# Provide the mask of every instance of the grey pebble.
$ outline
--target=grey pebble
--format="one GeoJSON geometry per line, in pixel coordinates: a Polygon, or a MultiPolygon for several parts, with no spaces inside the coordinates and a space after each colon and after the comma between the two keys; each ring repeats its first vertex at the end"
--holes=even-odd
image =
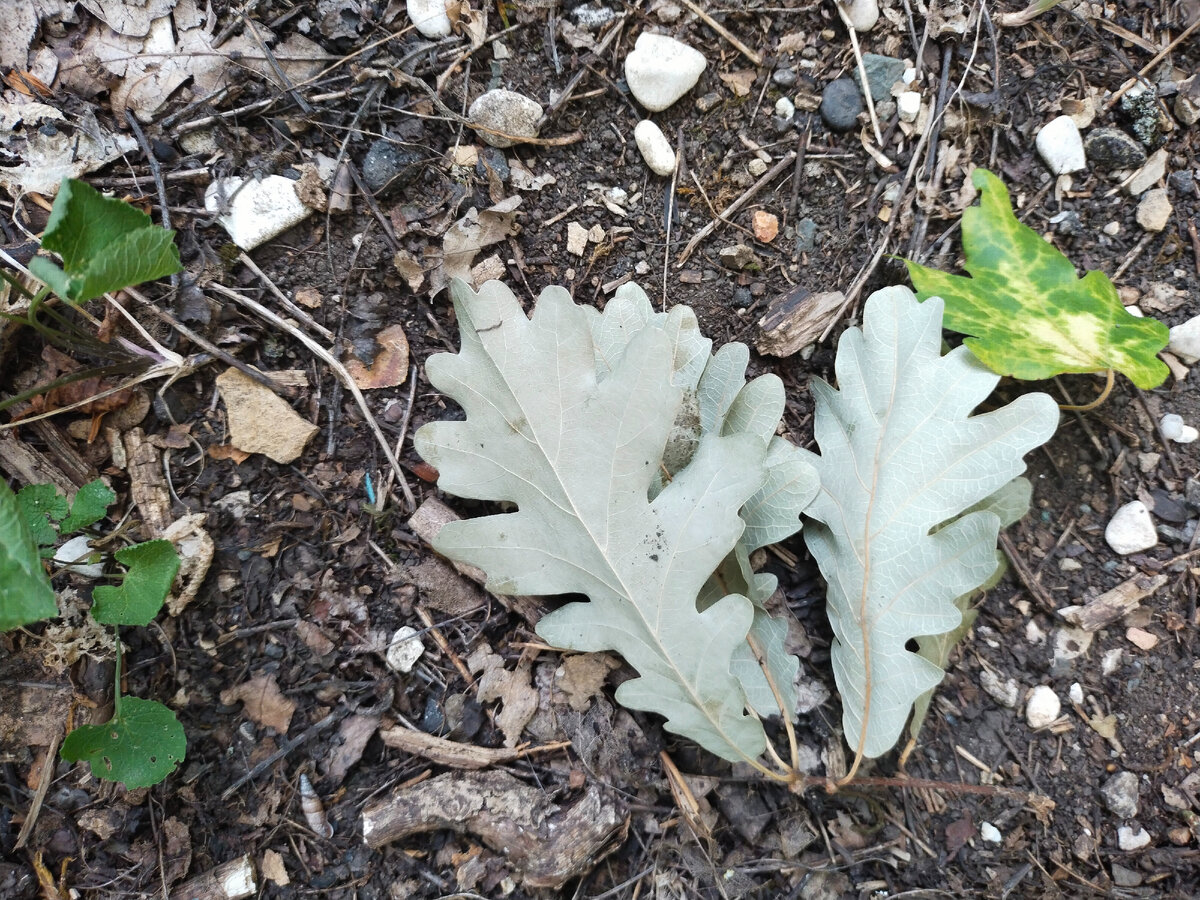
{"type": "Polygon", "coordinates": [[[1125,819],[1137,817],[1139,805],[1138,797],[1139,781],[1138,776],[1134,773],[1126,771],[1116,773],[1104,783],[1100,790],[1103,799],[1107,808],[1115,815],[1125,819]]]}
{"type": "MultiPolygon", "coordinates": [[[[906,68],[906,64],[904,60],[866,52],[863,56],[863,67],[865,71],[872,98],[877,103],[890,98],[892,85],[900,80],[906,68]]],[[[854,71],[855,83],[859,83],[857,70],[854,71]]]]}
{"type": "Polygon", "coordinates": [[[797,80],[797,71],[793,68],[786,67],[776,69],[773,73],[772,80],[775,85],[782,87],[790,87],[794,86],[797,80]]]}
{"type": "Polygon", "coordinates": [[[796,223],[796,253],[810,252],[815,249],[816,243],[817,224],[812,218],[805,218],[796,223]]]}
{"type": "Polygon", "coordinates": [[[837,131],[847,131],[856,125],[857,116],[865,109],[863,98],[855,81],[850,78],[840,78],[829,84],[823,92],[820,107],[821,117],[829,127],[837,131]]]}
{"type": "Polygon", "coordinates": [[[1084,143],[1085,153],[1092,169],[1106,171],[1137,168],[1147,160],[1145,150],[1139,142],[1119,129],[1106,127],[1093,130],[1087,137],[1084,143]]]}
{"type": "Polygon", "coordinates": [[[403,186],[412,181],[419,171],[420,155],[400,148],[386,139],[378,139],[371,144],[362,163],[361,172],[365,184],[374,193],[378,192],[387,185],[394,189],[403,186]]]}

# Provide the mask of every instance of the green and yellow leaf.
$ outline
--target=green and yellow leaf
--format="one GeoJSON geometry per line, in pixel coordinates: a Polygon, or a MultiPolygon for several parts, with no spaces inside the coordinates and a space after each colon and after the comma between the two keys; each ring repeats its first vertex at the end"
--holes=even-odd
{"type": "Polygon", "coordinates": [[[945,328],[967,335],[966,346],[994,372],[1028,380],[1044,379],[1063,373],[1088,373],[1111,369],[1122,372],[1137,386],[1146,390],[1164,382],[1169,369],[1156,355],[1168,341],[1168,328],[1153,318],[1137,318],[1124,308],[1111,281],[1101,272],[1092,270],[1079,279],[1071,262],[1036,232],[1015,218],[1007,189],[993,173],[977,168],[971,179],[981,193],[981,205],[965,210],[962,221],[965,268],[971,277],[952,275],[905,260],[920,301],[936,296],[945,300],[945,328]]]}

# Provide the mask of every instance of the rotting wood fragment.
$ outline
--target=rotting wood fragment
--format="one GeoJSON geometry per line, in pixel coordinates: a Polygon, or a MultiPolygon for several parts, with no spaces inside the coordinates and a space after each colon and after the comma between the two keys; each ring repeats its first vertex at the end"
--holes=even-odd
{"type": "Polygon", "coordinates": [[[578,801],[563,808],[549,801],[545,791],[529,786],[503,771],[473,773],[447,773],[406,789],[397,790],[391,797],[367,807],[363,814],[363,840],[373,849],[410,836],[445,828],[472,834],[508,859],[513,874],[529,887],[557,889],[571,879],[583,875],[625,839],[630,818],[617,807],[615,800],[598,786],[592,784],[578,801]]]}
{"type": "Polygon", "coordinates": [[[1169,576],[1164,574],[1152,576],[1140,574],[1118,585],[1083,606],[1069,606],[1058,611],[1066,621],[1086,631],[1093,632],[1103,628],[1132,611],[1145,599],[1167,583],[1169,576]]]}
{"type": "Polygon", "coordinates": [[[461,769],[480,769],[514,761],[524,756],[561,749],[570,746],[570,742],[557,742],[533,747],[489,748],[460,743],[403,727],[394,727],[379,731],[380,737],[387,746],[420,756],[436,763],[461,769]]]}
{"type": "Polygon", "coordinates": [[[766,313],[758,322],[758,335],[754,346],[760,353],[780,357],[789,356],[818,341],[823,331],[845,301],[845,295],[838,291],[811,293],[803,288],[797,287],[775,298],[770,304],[766,313]]]}

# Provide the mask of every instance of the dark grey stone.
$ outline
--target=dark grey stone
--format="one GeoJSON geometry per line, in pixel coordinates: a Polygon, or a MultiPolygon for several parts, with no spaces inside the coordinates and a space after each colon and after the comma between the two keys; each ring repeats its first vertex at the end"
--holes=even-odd
{"type": "Polygon", "coordinates": [[[1121,96],[1120,107],[1135,137],[1147,148],[1154,149],[1162,143],[1164,126],[1163,116],[1158,104],[1157,92],[1153,87],[1142,90],[1132,90],[1121,96]]]}
{"type": "Polygon", "coordinates": [[[863,97],[856,82],[850,78],[840,78],[829,84],[823,92],[820,107],[820,113],[827,126],[837,131],[845,131],[855,127],[857,116],[865,109],[863,97]]]}
{"type": "Polygon", "coordinates": [[[1085,139],[1084,146],[1088,161],[1093,169],[1104,171],[1135,168],[1140,166],[1146,161],[1146,151],[1139,142],[1119,129],[1106,127],[1093,130],[1085,139]]]}
{"type": "Polygon", "coordinates": [[[476,167],[479,175],[486,175],[485,165],[493,170],[502,182],[507,182],[510,175],[510,168],[503,150],[490,146],[483,149],[476,167]]]}
{"type": "Polygon", "coordinates": [[[420,172],[421,155],[402,149],[386,139],[378,139],[371,144],[362,162],[361,171],[364,183],[372,193],[376,193],[387,187],[394,189],[407,185],[420,172]]]}
{"type": "MultiPolygon", "coordinates": [[[[901,79],[906,67],[904,60],[867,52],[863,57],[863,68],[866,73],[867,81],[873,101],[879,102],[891,97],[891,89],[894,83],[901,79]]],[[[857,67],[854,72],[855,84],[859,83],[857,67]]]]}
{"type": "Polygon", "coordinates": [[[817,225],[815,221],[810,218],[805,218],[796,223],[796,253],[810,252],[815,249],[816,243],[817,225]]]}
{"type": "Polygon", "coordinates": [[[797,73],[794,68],[786,67],[777,68],[773,73],[772,78],[773,83],[778,86],[787,88],[794,86],[797,80],[797,73]]]}

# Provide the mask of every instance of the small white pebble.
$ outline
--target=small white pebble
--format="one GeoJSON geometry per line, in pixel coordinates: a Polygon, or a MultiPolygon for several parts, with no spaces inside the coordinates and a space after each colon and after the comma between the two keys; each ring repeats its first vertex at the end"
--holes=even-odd
{"type": "Polygon", "coordinates": [[[1175,441],[1181,436],[1184,423],[1182,417],[1177,414],[1171,413],[1163,416],[1160,421],[1160,429],[1163,437],[1168,440],[1175,441]]]}
{"type": "Polygon", "coordinates": [[[1121,229],[1120,223],[1114,220],[1114,221],[1108,223],[1102,227],[1103,233],[1109,236],[1115,236],[1120,233],[1121,229]]]}
{"type": "Polygon", "coordinates": [[[1002,833],[992,824],[986,821],[981,823],[980,828],[980,836],[985,842],[997,844],[1002,843],[1002,833]]]}
{"type": "Polygon", "coordinates": [[[102,562],[86,562],[90,559],[98,559],[100,555],[89,546],[89,538],[85,535],[79,535],[69,539],[58,548],[54,555],[54,561],[64,565],[68,570],[86,578],[97,579],[103,576],[104,567],[102,562]]]}
{"type": "Polygon", "coordinates": [[[1136,831],[1130,826],[1119,826],[1118,831],[1118,846],[1123,851],[1133,851],[1141,849],[1151,844],[1151,837],[1145,829],[1140,827],[1136,831]]]}
{"type": "Polygon", "coordinates": [[[1144,313],[1137,305],[1124,306],[1125,310],[1131,315],[1138,318],[1144,318],[1144,313]]]}
{"type": "Polygon", "coordinates": [[[1031,728],[1037,729],[1046,727],[1058,718],[1061,708],[1061,701],[1050,686],[1041,685],[1034,688],[1030,693],[1026,707],[1026,716],[1027,722],[1031,728]]]}
{"type": "Polygon", "coordinates": [[[914,91],[905,91],[898,96],[897,101],[897,107],[900,120],[907,123],[915,122],[919,114],[921,106],[921,97],[919,93],[914,91]]]}
{"type": "Polygon", "coordinates": [[[1108,676],[1113,674],[1121,665],[1123,654],[1123,649],[1119,647],[1105,652],[1101,661],[1101,670],[1103,675],[1108,676]]]}
{"type": "Polygon", "coordinates": [[[1084,697],[1083,691],[1081,686],[1077,681],[1071,684],[1069,691],[1069,698],[1073,704],[1078,705],[1082,704],[1084,697]]]}
{"type": "Polygon", "coordinates": [[[1176,443],[1186,444],[1194,442],[1200,437],[1200,432],[1194,426],[1184,425],[1179,436],[1175,440],[1176,443]]]}
{"type": "Polygon", "coordinates": [[[406,673],[411,671],[416,662],[424,652],[425,648],[420,638],[417,630],[409,626],[401,626],[393,635],[385,655],[388,666],[394,671],[406,673]]]}
{"type": "Polygon", "coordinates": [[[795,107],[793,102],[787,97],[782,97],[775,103],[775,114],[781,118],[789,121],[793,116],[795,112],[795,107]]]}

